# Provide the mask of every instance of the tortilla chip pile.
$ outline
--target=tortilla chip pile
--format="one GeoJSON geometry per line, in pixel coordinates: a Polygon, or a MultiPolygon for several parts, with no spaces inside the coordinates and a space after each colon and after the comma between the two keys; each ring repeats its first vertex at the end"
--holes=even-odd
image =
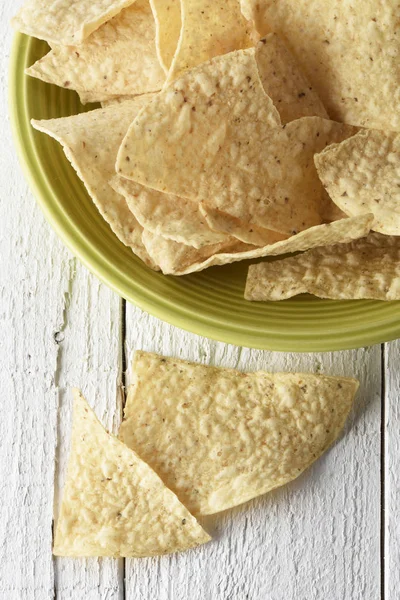
{"type": "MultiPolygon", "coordinates": [[[[341,298],[339,275],[343,277],[350,251],[355,262],[353,285],[346,288],[346,298],[400,299],[392,274],[396,273],[393,251],[385,254],[388,265],[383,275],[378,260],[369,286],[356,286],[363,274],[365,254],[349,243],[377,232],[387,237],[379,242],[392,248],[400,234],[400,77],[398,19],[392,2],[356,1],[345,5],[339,0],[256,0],[94,0],[29,0],[14,20],[16,29],[50,42],[51,51],[27,70],[28,74],[49,83],[76,90],[83,102],[101,102],[103,107],[80,115],[46,121],[33,121],[33,126],[58,140],[100,212],[121,241],[154,270],[173,275],[191,274],[215,265],[336,245],[334,251],[339,261],[325,284],[325,297],[341,298]],[[383,276],[391,293],[383,293],[377,282],[383,276]]],[[[262,279],[269,291],[276,284],[276,271],[266,266],[262,279]]],[[[316,257],[325,255],[322,250],[313,254],[314,277],[325,267],[316,257]]],[[[265,291],[265,298],[283,299],[289,294],[265,291]]],[[[250,268],[251,277],[257,277],[261,269],[250,268]]],[[[263,298],[261,280],[258,286],[257,299],[263,298]]],[[[316,294],[310,285],[296,286],[316,294]]]]}
{"type": "Polygon", "coordinates": [[[104,429],[78,390],[74,390],[74,411],[71,448],[66,481],[55,534],[54,554],[65,556],[89,556],[142,557],[181,551],[207,542],[211,539],[194,518],[228,509],[265,493],[294,479],[315,461],[337,439],[349,412],[359,383],[354,379],[310,374],[268,373],[243,373],[228,369],[214,368],[144,352],[137,352],[133,364],[133,384],[130,388],[118,440],[104,429]]]}

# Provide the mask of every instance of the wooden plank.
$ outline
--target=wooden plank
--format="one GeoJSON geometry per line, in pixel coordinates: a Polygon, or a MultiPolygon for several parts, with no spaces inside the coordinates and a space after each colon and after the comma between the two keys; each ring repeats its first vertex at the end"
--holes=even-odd
{"type": "Polygon", "coordinates": [[[385,453],[383,473],[385,477],[383,522],[384,526],[384,598],[390,600],[398,597],[400,586],[400,448],[400,438],[399,434],[400,424],[400,340],[385,345],[384,363],[385,369],[385,400],[384,409],[385,431],[385,441],[384,445],[385,453]]]}
{"type": "MultiPolygon", "coordinates": [[[[64,482],[70,441],[72,387],[79,387],[104,424],[113,432],[117,432],[119,428],[122,404],[121,387],[121,360],[122,356],[121,305],[122,301],[78,263],[76,273],[71,281],[70,300],[66,314],[65,325],[58,337],[60,351],[59,364],[59,384],[60,403],[58,423],[58,436],[57,467],[55,492],[56,498],[55,506],[58,507],[64,482]]],[[[55,563],[55,580],[56,596],[58,600],[119,600],[123,598],[123,561],[108,559],[82,559],[56,558],[55,563]]]]}
{"type": "Polygon", "coordinates": [[[355,600],[379,597],[380,585],[379,553],[380,549],[380,348],[324,354],[286,354],[257,351],[217,343],[176,329],[149,316],[132,306],[127,306],[127,350],[129,354],[138,348],[213,364],[248,370],[263,369],[273,371],[318,371],[329,374],[343,374],[359,377],[362,385],[345,433],[336,445],[309,470],[293,483],[261,498],[223,514],[204,519],[205,526],[216,539],[208,545],[182,555],[141,561],[126,560],[126,600],[154,598],[160,599],[190,600],[281,600],[285,598],[306,598],[313,600],[324,598],[351,598],[355,600]]]}
{"type": "Polygon", "coordinates": [[[0,600],[51,600],[54,596],[54,578],[51,548],[52,538],[54,462],[57,439],[57,412],[58,402],[57,379],[59,350],[52,334],[63,325],[65,301],[71,267],[69,256],[46,223],[28,190],[16,158],[7,120],[7,79],[10,45],[12,34],[9,22],[19,3],[12,0],[0,4],[0,22],[2,26],[0,41],[0,116],[0,136],[2,143],[0,162],[0,347],[0,569],[0,600]]]}
{"type": "MultiPolygon", "coordinates": [[[[54,580],[51,548],[52,534],[54,463],[57,438],[57,412],[58,402],[57,379],[59,349],[52,336],[63,324],[65,301],[71,267],[69,257],[44,220],[27,189],[19,169],[5,121],[0,120],[0,137],[3,143],[0,173],[1,200],[0,205],[0,347],[0,574],[0,600],[51,599],[54,595],[54,580]]],[[[1,90],[5,90],[6,57],[1,49],[0,81],[1,90]]],[[[0,10],[0,21],[8,23],[11,10],[5,18],[3,5],[0,10]]],[[[0,114],[6,114],[5,98],[1,97],[0,114]]]]}

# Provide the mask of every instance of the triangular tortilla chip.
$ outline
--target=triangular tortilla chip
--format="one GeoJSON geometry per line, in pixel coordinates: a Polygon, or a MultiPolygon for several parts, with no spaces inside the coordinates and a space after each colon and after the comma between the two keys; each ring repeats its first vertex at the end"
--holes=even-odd
{"type": "Polygon", "coordinates": [[[181,15],[181,5],[180,0],[150,0],[150,4],[153,12],[156,26],[156,46],[159,62],[167,75],[177,48],[180,35],[182,22],[181,15]]]}
{"type": "Polygon", "coordinates": [[[134,3],[136,0],[62,0],[28,0],[12,20],[12,24],[16,30],[31,36],[56,44],[72,45],[80,43],[104,23],[116,15],[124,8],[134,3]]]}
{"type": "Polygon", "coordinates": [[[400,135],[392,132],[372,131],[361,131],[354,137],[339,144],[333,145],[314,157],[319,177],[335,204],[349,216],[354,216],[368,212],[374,213],[375,219],[371,229],[389,235],[400,235],[400,135]]]}
{"type": "Polygon", "coordinates": [[[209,541],[210,538],[193,517],[148,465],[134,452],[105,430],[79,391],[74,389],[74,408],[71,449],[66,483],[64,489],[60,513],[55,533],[54,554],[64,556],[87,556],[141,557],[152,556],[181,551],[209,541]]]}
{"type": "Polygon", "coordinates": [[[118,193],[124,196],[129,208],[139,223],[146,229],[154,234],[176,242],[197,248],[228,241],[229,235],[211,230],[201,213],[196,203],[186,199],[156,191],[119,176],[114,176],[109,183],[118,193]]]}
{"type": "Polygon", "coordinates": [[[195,515],[206,515],[230,508],[287,483],[295,478],[314,462],[337,439],[349,412],[359,383],[354,379],[310,374],[270,373],[243,373],[228,369],[216,368],[137,351],[133,366],[134,383],[129,392],[120,433],[121,439],[145,458],[154,469],[195,515]]]}
{"type": "Polygon", "coordinates": [[[316,116],[328,118],[328,114],[320,99],[308,80],[302,72],[296,59],[277,34],[269,34],[261,40],[257,46],[256,57],[259,69],[261,81],[265,91],[272,99],[280,115],[283,124],[305,116],[316,116]]]}
{"type": "Polygon", "coordinates": [[[28,69],[27,74],[52,84],[90,94],[98,101],[106,100],[113,95],[134,95],[157,91],[163,86],[165,75],[159,63],[155,47],[155,29],[153,16],[148,0],[137,0],[132,6],[126,9],[103,26],[79,46],[57,46],[28,69]]]}
{"type": "Polygon", "coordinates": [[[239,0],[180,0],[182,22],[180,35],[177,47],[168,76],[169,82],[180,76],[183,72],[209,60],[214,57],[228,53],[232,51],[252,46],[253,42],[249,25],[241,13],[239,0]]]}
{"type": "Polygon", "coordinates": [[[246,283],[245,296],[246,300],[263,301],[273,301],[284,300],[303,293],[309,293],[319,297],[339,300],[348,299],[400,300],[400,237],[388,236],[377,233],[372,233],[368,236],[350,243],[317,248],[296,256],[272,262],[265,262],[250,266],[246,283]]]}
{"type": "Polygon", "coordinates": [[[244,242],[259,245],[269,242],[270,229],[288,235],[322,223],[325,192],[316,171],[312,156],[329,143],[342,140],[355,133],[354,128],[317,117],[305,117],[289,123],[281,129],[279,116],[273,104],[262,88],[255,56],[256,50],[252,48],[219,57],[188,72],[161,92],[131,125],[118,154],[117,170],[120,175],[152,188],[203,203],[204,210],[214,209],[244,222],[243,231],[234,234],[244,242]],[[268,237],[264,240],[246,224],[266,229],[268,237]]]}
{"type": "Polygon", "coordinates": [[[347,2],[335,0],[241,0],[244,14],[253,19],[260,34],[264,35],[272,30],[285,39],[323,102],[331,118],[346,123],[374,129],[400,130],[400,62],[399,9],[398,2],[390,0],[354,0],[347,2]]]}
{"type": "Polygon", "coordinates": [[[48,134],[62,144],[65,154],[84,184],[100,213],[110,226],[119,239],[133,250],[150,268],[157,268],[144,248],[141,238],[143,230],[130,211],[123,196],[115,192],[109,185],[109,181],[114,173],[115,158],[120,144],[129,125],[139,111],[147,102],[147,98],[137,97],[130,101],[104,109],[100,109],[64,118],[38,121],[33,120],[32,125],[38,130],[48,134]]]}
{"type": "Polygon", "coordinates": [[[369,233],[373,219],[373,214],[368,214],[357,217],[344,219],[327,224],[316,226],[284,240],[262,247],[252,247],[239,241],[230,248],[204,247],[200,251],[196,251],[192,248],[178,244],[144,231],[143,238],[146,248],[155,263],[158,264],[164,274],[183,275],[201,271],[212,266],[220,266],[236,262],[264,257],[281,255],[306,250],[320,246],[344,243],[363,237],[369,233]],[[212,255],[206,258],[204,254],[208,250],[212,255]]]}

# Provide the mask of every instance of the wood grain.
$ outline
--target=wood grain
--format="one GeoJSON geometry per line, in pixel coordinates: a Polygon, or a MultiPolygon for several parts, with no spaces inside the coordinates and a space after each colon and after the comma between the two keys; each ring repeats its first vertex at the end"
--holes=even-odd
{"type": "Polygon", "coordinates": [[[181,600],[246,600],[266,600],[340,598],[359,600],[378,598],[380,590],[380,400],[381,383],[379,346],[364,350],[322,354],[288,354],[257,351],[214,342],[176,329],[128,305],[127,310],[127,354],[131,357],[133,351],[138,348],[210,364],[249,370],[263,369],[271,371],[308,371],[357,376],[363,383],[344,435],[332,449],[308,471],[292,484],[236,509],[202,520],[215,539],[212,543],[197,550],[173,557],[138,561],[126,560],[126,600],[154,598],[181,600]]]}
{"type": "MultiPolygon", "coordinates": [[[[0,566],[0,600],[53,599],[54,579],[51,548],[52,538],[54,460],[57,441],[58,378],[58,361],[59,349],[54,339],[54,333],[63,327],[65,300],[71,267],[70,259],[36,207],[19,170],[6,120],[2,118],[0,122],[0,137],[2,141],[0,164],[0,187],[1,191],[0,214],[0,347],[0,566]]],[[[5,95],[8,52],[3,28],[0,43],[1,66],[0,71],[1,99],[0,114],[5,115],[7,110],[5,95]]],[[[4,17],[10,14],[11,2],[6,12],[3,3],[0,8],[0,22],[9,21],[4,17]]]]}
{"type": "Polygon", "coordinates": [[[385,457],[383,465],[384,487],[384,511],[382,515],[384,528],[384,597],[388,600],[396,599],[399,595],[400,585],[400,437],[399,433],[400,429],[400,340],[386,345],[384,357],[385,377],[385,408],[384,412],[385,424],[385,442],[384,446],[385,452],[385,457]]]}

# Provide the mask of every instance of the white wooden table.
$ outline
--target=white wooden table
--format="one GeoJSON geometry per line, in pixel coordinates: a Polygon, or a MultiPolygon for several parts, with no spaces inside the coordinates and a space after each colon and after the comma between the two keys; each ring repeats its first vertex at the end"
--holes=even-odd
{"type": "Polygon", "coordinates": [[[400,596],[400,455],[399,342],[352,351],[321,354],[286,354],[257,351],[214,342],[167,325],[126,303],[101,284],[66,250],[45,221],[24,180],[13,149],[7,113],[6,88],[11,33],[8,22],[22,0],[0,0],[1,91],[0,128],[0,262],[0,600],[118,600],[379,600],[397,600],[400,596]],[[52,559],[53,507],[57,511],[68,451],[72,386],[80,386],[102,420],[116,432],[120,421],[126,365],[137,348],[245,370],[302,370],[360,377],[362,386],[344,436],[322,459],[292,484],[234,510],[203,520],[215,541],[199,549],[181,555],[147,560],[88,560],[52,559]]]}

